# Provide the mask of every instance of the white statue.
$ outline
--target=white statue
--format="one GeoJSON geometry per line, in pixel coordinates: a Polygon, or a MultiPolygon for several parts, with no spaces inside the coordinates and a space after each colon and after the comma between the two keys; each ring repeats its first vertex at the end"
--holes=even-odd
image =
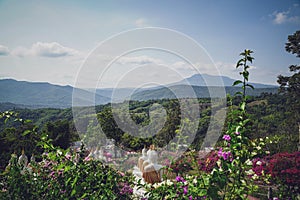
{"type": "MultiPolygon", "coordinates": [[[[159,165],[157,162],[158,158],[158,154],[155,150],[154,145],[152,145],[151,150],[150,152],[149,150],[148,158],[147,162],[150,162],[146,165],[143,164],[143,177],[145,182],[153,184],[154,183],[161,182],[162,177],[161,176],[161,171],[162,165],[159,165]]],[[[146,162],[145,160],[144,164],[146,162]]]]}
{"type": "Polygon", "coordinates": [[[154,144],[150,145],[149,150],[147,152],[147,158],[143,163],[141,168],[141,172],[143,173],[146,166],[150,164],[151,162],[149,158],[150,158],[150,155],[153,150],[154,152],[155,146],[153,145],[154,144]]]}
{"type": "Polygon", "coordinates": [[[143,166],[144,160],[145,162],[148,158],[147,155],[147,151],[145,146],[142,150],[142,155],[138,160],[138,167],[140,171],[143,171],[143,166]]]}
{"type": "Polygon", "coordinates": [[[25,156],[25,152],[23,148],[22,153],[18,160],[18,163],[22,170],[23,169],[26,167],[27,167],[28,161],[28,159],[26,155],[25,156]]]}

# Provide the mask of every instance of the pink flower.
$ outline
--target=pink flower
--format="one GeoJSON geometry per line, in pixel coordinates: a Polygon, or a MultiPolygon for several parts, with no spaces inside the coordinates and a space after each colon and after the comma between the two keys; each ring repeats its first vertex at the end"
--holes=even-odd
{"type": "Polygon", "coordinates": [[[228,152],[223,152],[223,150],[221,147],[218,152],[218,156],[221,157],[223,157],[224,160],[226,160],[231,156],[231,152],[230,151],[228,152]]]}
{"type": "Polygon", "coordinates": [[[223,138],[225,141],[230,141],[231,139],[230,135],[224,135],[223,138]]]}
{"type": "Polygon", "coordinates": [[[91,160],[91,158],[92,157],[88,156],[84,158],[84,162],[85,160],[86,162],[91,160]]]}
{"type": "Polygon", "coordinates": [[[185,196],[188,192],[188,189],[186,185],[183,189],[183,192],[185,196]]]}
{"type": "Polygon", "coordinates": [[[223,149],[221,147],[218,152],[218,156],[221,157],[222,157],[223,151],[223,149]]]}
{"type": "Polygon", "coordinates": [[[224,160],[226,160],[230,157],[231,153],[232,152],[223,152],[223,155],[222,156],[224,160]]]}
{"type": "Polygon", "coordinates": [[[72,156],[70,156],[72,155],[68,153],[65,155],[66,159],[70,160],[72,156]]]}
{"type": "Polygon", "coordinates": [[[183,177],[177,176],[176,179],[177,182],[186,182],[186,181],[183,177]]]}
{"type": "Polygon", "coordinates": [[[241,133],[239,132],[235,132],[236,135],[239,135],[241,133]]]}

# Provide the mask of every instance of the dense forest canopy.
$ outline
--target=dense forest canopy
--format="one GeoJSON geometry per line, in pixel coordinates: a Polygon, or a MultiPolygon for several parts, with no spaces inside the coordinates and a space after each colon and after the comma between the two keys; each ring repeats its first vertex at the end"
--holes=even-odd
{"type": "MultiPolygon", "coordinates": [[[[37,126],[38,132],[43,133],[47,133],[52,140],[54,145],[64,148],[68,148],[72,142],[80,140],[80,135],[85,134],[89,137],[83,141],[89,146],[98,145],[102,139],[99,133],[104,133],[106,137],[115,139],[116,143],[126,149],[136,151],[140,150],[143,146],[153,143],[161,147],[176,136],[181,121],[179,102],[175,99],[164,99],[166,100],[130,101],[130,116],[133,121],[141,126],[149,124],[149,108],[154,104],[160,104],[166,109],[167,115],[167,119],[162,129],[154,137],[135,137],[121,130],[116,123],[112,115],[111,105],[97,106],[97,121],[91,120],[91,116],[83,114],[81,117],[85,127],[84,133],[78,133],[74,126],[71,109],[37,109],[33,110],[25,109],[21,109],[13,110],[22,118],[32,120],[32,123],[26,124],[9,120],[4,125],[4,119],[1,120],[0,146],[1,150],[1,168],[5,166],[9,159],[10,155],[13,151],[20,153],[21,149],[25,148],[28,155],[34,153],[38,154],[40,149],[36,147],[35,140],[30,134],[23,136],[23,131],[29,129],[25,126],[37,126]]],[[[279,142],[268,146],[269,150],[273,153],[284,151],[292,152],[297,150],[298,136],[298,128],[297,123],[300,119],[291,114],[291,106],[287,97],[290,94],[270,94],[264,93],[258,97],[252,97],[248,100],[249,104],[247,108],[252,123],[249,132],[251,138],[268,137],[278,138],[279,142]]],[[[198,99],[199,104],[204,104],[207,106],[201,108],[198,129],[194,140],[189,148],[199,150],[201,147],[209,125],[211,114],[211,108],[209,105],[210,99],[198,99]]],[[[239,102],[239,96],[233,100],[234,105],[239,102]]],[[[228,115],[227,121],[231,118],[228,115]]],[[[226,125],[223,130],[226,131],[226,125]]]]}

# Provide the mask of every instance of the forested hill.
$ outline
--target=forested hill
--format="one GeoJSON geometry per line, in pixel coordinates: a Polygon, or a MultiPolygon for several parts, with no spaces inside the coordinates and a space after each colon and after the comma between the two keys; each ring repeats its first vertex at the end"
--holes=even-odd
{"type": "MultiPolygon", "coordinates": [[[[218,94],[222,94],[223,91],[224,93],[224,89],[223,87],[213,86],[209,87],[209,88],[205,86],[192,86],[193,91],[192,89],[191,91],[191,86],[187,85],[176,85],[168,87],[164,87],[152,90],[144,90],[133,94],[131,98],[132,99],[141,101],[155,99],[166,99],[185,98],[192,97],[196,95],[199,98],[205,98],[214,97],[214,94],[217,94],[216,97],[218,97],[218,94]],[[210,94],[210,91],[214,91],[214,92],[210,94]]],[[[255,90],[249,89],[247,89],[247,94],[251,96],[259,96],[264,93],[269,93],[276,94],[278,91],[278,87],[268,87],[266,88],[255,88],[255,90]]],[[[243,89],[239,87],[225,86],[225,91],[228,94],[233,95],[237,92],[242,90],[243,89]]]]}
{"type": "MultiPolygon", "coordinates": [[[[149,112],[150,107],[153,116],[161,112],[159,106],[157,106],[157,112],[153,110],[153,105],[161,104],[166,110],[167,116],[167,120],[162,129],[152,138],[144,138],[134,137],[126,133],[119,129],[114,120],[110,104],[96,106],[97,120],[83,109],[79,119],[76,119],[78,123],[86,129],[81,132],[87,135],[85,143],[92,145],[95,142],[99,142],[99,129],[103,130],[105,134],[108,138],[113,138],[121,145],[129,149],[138,150],[142,148],[145,143],[149,144],[153,142],[158,146],[163,145],[165,141],[176,135],[176,131],[180,122],[180,108],[178,100],[171,100],[131,101],[129,109],[131,119],[142,128],[150,123],[149,112]]],[[[285,96],[276,94],[265,94],[261,96],[249,98],[247,109],[252,123],[249,126],[249,138],[264,138],[267,136],[280,142],[271,144],[268,148],[272,153],[285,151],[292,152],[297,149],[298,139],[298,127],[297,123],[299,119],[292,115],[289,110],[290,105],[285,96]]],[[[55,144],[64,148],[68,147],[70,143],[79,140],[78,132],[75,128],[71,109],[41,108],[43,109],[16,109],[12,110],[22,119],[30,119],[38,128],[39,133],[43,132],[48,134],[55,144]]],[[[9,152],[26,147],[28,153],[34,153],[39,150],[35,148],[36,145],[29,134],[24,136],[22,135],[24,128],[12,120],[5,124],[3,118],[0,122],[0,152],[7,152],[0,156],[0,163],[7,163],[10,156],[9,152]]],[[[201,110],[201,116],[199,120],[199,125],[195,139],[191,147],[196,149],[200,148],[208,128],[211,113],[210,108],[201,110]]],[[[210,99],[199,99],[199,103],[206,103],[210,99]]],[[[236,98],[233,102],[237,105],[240,99],[236,98]]],[[[224,131],[226,131],[226,126],[227,122],[225,122],[224,131]]],[[[154,125],[159,125],[159,123],[154,123],[154,125]]],[[[143,128],[142,132],[146,133],[143,128]]]]}
{"type": "MultiPolygon", "coordinates": [[[[39,83],[22,81],[18,81],[11,79],[0,80],[0,99],[1,107],[10,108],[67,108],[72,107],[72,95],[74,88],[70,86],[61,86],[48,83],[39,83]]],[[[121,88],[117,90],[118,98],[122,100],[129,99],[141,101],[145,100],[168,99],[194,97],[194,95],[189,92],[191,86],[182,84],[183,85],[170,85],[167,87],[144,89],[136,91],[133,95],[129,96],[133,90],[130,88],[121,88]]],[[[80,96],[84,98],[88,96],[91,97],[95,97],[96,105],[102,105],[110,102],[113,89],[97,89],[96,94],[88,90],[76,89],[80,96]]],[[[265,85],[259,85],[259,87],[254,90],[247,91],[248,94],[252,96],[258,96],[263,93],[277,93],[277,87],[271,87],[266,85],[264,89],[261,87],[265,85]]],[[[198,98],[205,98],[210,97],[209,89],[205,86],[200,85],[196,85],[192,87],[198,98]]],[[[226,93],[233,95],[236,92],[242,89],[238,87],[225,86],[226,93]]],[[[222,91],[224,87],[216,86],[210,86],[215,91],[222,91]]],[[[192,77],[186,80],[191,82],[191,84],[195,84],[195,78],[192,77]]],[[[87,107],[95,104],[92,102],[84,102],[87,107]]],[[[198,83],[202,83],[200,79],[198,83]]]]}
{"type": "MultiPolygon", "coordinates": [[[[72,106],[72,99],[73,87],[69,86],[63,86],[55,85],[48,83],[39,83],[22,81],[18,81],[11,79],[0,80],[0,103],[8,103],[19,104],[22,106],[32,108],[32,107],[39,108],[47,107],[54,108],[67,108],[72,106]]],[[[107,103],[110,99],[106,97],[100,95],[96,95],[97,104],[103,104],[107,103]]],[[[83,94],[81,96],[90,95],[88,91],[77,89],[83,94]]]]}

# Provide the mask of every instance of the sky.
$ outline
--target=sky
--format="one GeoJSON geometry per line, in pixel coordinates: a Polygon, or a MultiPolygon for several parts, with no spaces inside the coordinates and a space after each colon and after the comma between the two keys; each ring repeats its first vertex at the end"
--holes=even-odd
{"type": "Polygon", "coordinates": [[[149,1],[132,0],[108,1],[40,1],[30,0],[26,1],[0,0],[0,79],[11,78],[18,80],[38,82],[49,82],[53,84],[68,85],[79,87],[140,87],[163,84],[179,81],[196,73],[227,76],[235,79],[239,77],[235,64],[239,59],[239,53],[246,49],[253,50],[254,61],[250,66],[250,81],[255,82],[275,85],[279,74],[289,75],[288,66],[292,64],[300,64],[296,56],[286,52],[284,47],[288,36],[300,29],[300,0],[261,0],[245,1],[233,0],[223,1],[219,0],[205,1],[200,0],[190,1],[157,0],[149,1]]]}

